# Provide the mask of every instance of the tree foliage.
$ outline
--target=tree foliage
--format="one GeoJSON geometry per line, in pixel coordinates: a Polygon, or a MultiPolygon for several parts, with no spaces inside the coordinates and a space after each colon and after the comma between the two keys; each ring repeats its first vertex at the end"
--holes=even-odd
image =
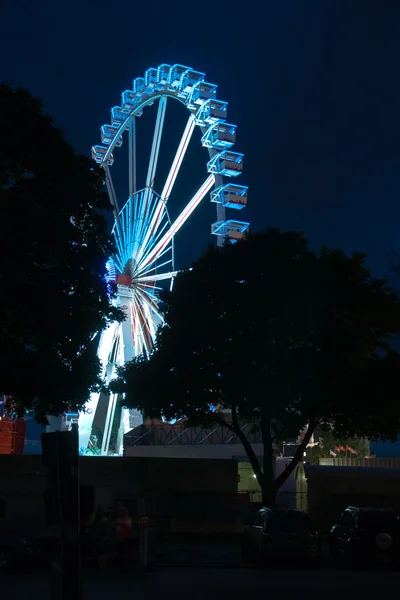
{"type": "Polygon", "coordinates": [[[308,249],[307,241],[301,233],[269,230],[260,234],[253,234],[243,241],[220,248],[211,246],[192,268],[178,275],[172,292],[163,296],[163,308],[166,325],[159,330],[156,350],[149,361],[139,358],[122,369],[116,388],[126,393],[126,406],[139,408],[152,417],[163,415],[166,419],[188,417],[191,423],[225,423],[242,441],[267,502],[273,502],[276,492],[295,467],[317,426],[330,426],[341,437],[395,437],[399,430],[399,414],[392,397],[399,364],[399,356],[390,351],[390,335],[400,332],[400,303],[384,281],[372,278],[360,253],[349,257],[339,250],[323,249],[317,254],[308,249]],[[306,432],[294,459],[283,474],[273,481],[272,459],[275,445],[280,441],[295,439],[306,427],[306,432]],[[242,420],[251,421],[260,428],[264,445],[263,465],[259,462],[241,427],[242,420]],[[210,406],[229,409],[232,416],[227,422],[219,410],[211,411],[210,406]]]}
{"type": "Polygon", "coordinates": [[[2,216],[2,252],[0,256],[0,278],[2,294],[0,318],[0,392],[6,394],[18,412],[34,408],[38,421],[45,421],[45,414],[58,414],[67,409],[79,409],[86,402],[89,392],[100,385],[95,335],[101,332],[110,321],[121,318],[120,311],[111,305],[104,279],[105,260],[114,251],[105,217],[111,208],[104,190],[102,171],[90,160],[77,154],[64,139],[62,132],[53,125],[51,118],[43,114],[41,103],[25,91],[0,85],[0,197],[2,216]]]}

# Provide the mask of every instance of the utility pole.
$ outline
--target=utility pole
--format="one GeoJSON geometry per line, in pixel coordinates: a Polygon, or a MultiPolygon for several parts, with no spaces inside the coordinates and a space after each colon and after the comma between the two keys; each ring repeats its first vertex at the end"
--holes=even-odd
{"type": "Polygon", "coordinates": [[[45,494],[46,516],[46,522],[50,525],[59,524],[59,553],[52,564],[51,600],[82,600],[81,585],[80,528],[80,481],[78,447],[78,429],[75,424],[71,431],[42,434],[42,447],[43,463],[47,469],[49,481],[49,487],[45,494]]]}

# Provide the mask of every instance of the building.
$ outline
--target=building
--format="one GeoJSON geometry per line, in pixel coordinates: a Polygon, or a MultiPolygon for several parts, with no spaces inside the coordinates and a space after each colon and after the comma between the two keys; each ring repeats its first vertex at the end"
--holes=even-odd
{"type": "MultiPolygon", "coordinates": [[[[196,427],[186,427],[185,421],[181,421],[171,424],[157,420],[147,420],[140,426],[128,432],[124,437],[124,457],[160,457],[175,459],[223,459],[236,461],[238,466],[238,492],[248,493],[251,502],[259,505],[262,501],[261,490],[239,437],[227,427],[216,425],[208,428],[196,427]]],[[[241,427],[261,465],[263,464],[263,445],[260,431],[254,429],[250,422],[242,422],[241,427]]],[[[282,487],[278,494],[277,504],[286,507],[294,507],[296,500],[296,485],[292,474],[282,487]]],[[[279,476],[291,460],[291,456],[284,458],[273,458],[273,468],[275,476],[279,476]]]]}
{"type": "MultiPolygon", "coordinates": [[[[84,520],[98,505],[111,512],[118,504],[125,504],[134,519],[146,515],[163,530],[170,531],[184,528],[187,524],[196,522],[197,526],[222,522],[233,525],[244,519],[243,507],[247,505],[247,495],[238,495],[238,464],[232,460],[195,460],[142,457],[136,458],[79,457],[81,488],[81,513],[84,520]]],[[[2,456],[2,475],[0,479],[0,521],[7,522],[8,526],[33,537],[53,537],[59,534],[59,527],[46,525],[45,492],[49,485],[46,471],[42,464],[42,456],[10,456],[2,456]]]]}

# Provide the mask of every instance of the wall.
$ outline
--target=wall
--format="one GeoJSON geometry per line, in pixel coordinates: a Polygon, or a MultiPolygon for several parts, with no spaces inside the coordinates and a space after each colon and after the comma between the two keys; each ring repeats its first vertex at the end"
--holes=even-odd
{"type": "MultiPolygon", "coordinates": [[[[230,459],[244,455],[243,444],[208,444],[184,445],[173,444],[169,445],[126,446],[124,452],[126,457],[151,457],[168,458],[223,459],[230,459]]],[[[251,444],[256,455],[261,457],[263,454],[263,448],[262,444],[251,444]]]]}
{"type": "Polygon", "coordinates": [[[297,507],[307,509],[312,519],[316,521],[323,529],[327,529],[340,515],[344,508],[349,505],[362,506],[389,506],[400,510],[400,469],[392,468],[337,467],[321,466],[309,466],[304,468],[300,465],[296,472],[297,489],[298,493],[297,500],[297,507]]]}
{"type": "Polygon", "coordinates": [[[400,468],[400,457],[387,457],[365,458],[352,458],[349,457],[345,458],[320,458],[320,466],[337,466],[360,467],[372,468],[376,467],[391,468],[400,468]]]}
{"type": "MultiPolygon", "coordinates": [[[[144,497],[147,511],[168,517],[168,505],[174,494],[182,495],[200,492],[211,494],[233,494],[237,493],[238,465],[234,460],[203,460],[189,461],[185,459],[132,458],[81,457],[79,461],[81,474],[81,485],[95,487],[95,501],[107,508],[117,500],[144,497]]],[[[6,501],[6,521],[9,526],[29,531],[32,536],[43,535],[44,529],[50,537],[57,531],[57,527],[49,528],[45,525],[44,493],[48,486],[47,475],[39,456],[1,456],[0,461],[0,497],[6,501]]]]}

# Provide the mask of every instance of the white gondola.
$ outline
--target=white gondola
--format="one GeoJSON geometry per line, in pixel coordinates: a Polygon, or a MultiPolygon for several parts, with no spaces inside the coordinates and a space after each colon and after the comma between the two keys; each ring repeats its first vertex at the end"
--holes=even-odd
{"type": "Polygon", "coordinates": [[[196,115],[196,125],[204,126],[213,124],[217,122],[225,121],[227,118],[227,111],[228,103],[226,102],[213,99],[204,102],[200,107],[196,115]]]}
{"type": "MultiPolygon", "coordinates": [[[[110,145],[113,141],[117,133],[118,129],[118,127],[110,125],[103,125],[101,128],[101,140],[103,144],[110,145]]],[[[115,146],[120,147],[122,144],[122,136],[119,136],[118,140],[116,141],[115,146]]]]}
{"type": "MultiPolygon", "coordinates": [[[[104,164],[104,158],[108,150],[108,148],[103,146],[97,145],[92,147],[92,158],[96,163],[100,164],[104,164]]],[[[110,166],[114,163],[114,158],[112,152],[107,159],[106,164],[110,166]]]]}
{"type": "Polygon", "coordinates": [[[169,87],[175,90],[180,89],[182,77],[184,73],[191,70],[191,67],[176,64],[171,67],[168,80],[169,87]]]}
{"type": "Polygon", "coordinates": [[[248,187],[235,184],[227,184],[217,188],[212,192],[210,196],[212,202],[218,203],[227,208],[240,209],[244,208],[247,204],[247,193],[248,187]]]}
{"type": "Polygon", "coordinates": [[[218,122],[212,125],[211,125],[202,138],[202,146],[209,148],[213,148],[218,150],[222,150],[230,148],[234,145],[236,137],[236,125],[218,122]]]}
{"type": "Polygon", "coordinates": [[[191,94],[190,101],[190,105],[202,105],[205,101],[216,98],[217,85],[202,81],[200,81],[194,86],[191,94]]]}
{"type": "Polygon", "coordinates": [[[131,90],[126,90],[122,93],[121,98],[121,111],[126,114],[127,114],[131,113],[138,104],[138,101],[133,91],[131,90]]]}
{"type": "Polygon", "coordinates": [[[145,91],[146,87],[146,83],[144,78],[141,77],[137,77],[133,82],[133,93],[137,96],[141,96],[145,91]]]}
{"type": "Polygon", "coordinates": [[[111,122],[112,126],[117,126],[121,125],[124,120],[125,120],[126,116],[123,112],[119,106],[116,106],[111,109],[111,122]]]}
{"type": "Polygon", "coordinates": [[[171,66],[167,64],[161,64],[157,69],[157,90],[161,90],[166,88],[168,84],[169,76],[171,68],[171,66]]]}
{"type": "Polygon", "coordinates": [[[249,229],[249,223],[231,220],[227,221],[219,221],[211,225],[211,232],[213,235],[222,236],[229,239],[233,242],[240,240],[245,236],[249,229]]]}
{"type": "Polygon", "coordinates": [[[192,70],[187,70],[182,76],[180,86],[180,90],[187,94],[191,92],[194,86],[201,81],[204,81],[205,73],[200,72],[192,70]]]}
{"type": "Polygon", "coordinates": [[[147,93],[151,93],[156,90],[157,80],[157,69],[155,68],[151,68],[146,71],[145,76],[145,88],[147,93]]]}
{"type": "Polygon", "coordinates": [[[243,154],[233,152],[229,151],[223,151],[212,158],[207,164],[207,169],[209,173],[212,173],[231,177],[240,175],[242,171],[243,167],[243,154]]]}

